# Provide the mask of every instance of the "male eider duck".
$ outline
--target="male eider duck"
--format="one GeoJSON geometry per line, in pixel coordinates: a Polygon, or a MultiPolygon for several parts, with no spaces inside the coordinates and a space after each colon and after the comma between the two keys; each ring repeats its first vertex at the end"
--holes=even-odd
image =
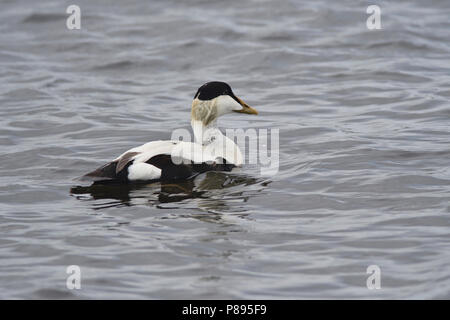
{"type": "Polygon", "coordinates": [[[153,141],[127,151],[112,161],[94,171],[85,175],[80,179],[92,181],[96,183],[124,183],[148,181],[188,179],[200,173],[208,171],[229,171],[234,167],[242,166],[242,155],[237,145],[230,139],[222,134],[217,125],[217,118],[223,115],[234,112],[245,114],[259,114],[256,110],[249,106],[234,94],[228,83],[215,81],[207,83],[200,87],[194,97],[191,110],[191,124],[196,142],[188,142],[175,140],[161,141],[153,141]]]}

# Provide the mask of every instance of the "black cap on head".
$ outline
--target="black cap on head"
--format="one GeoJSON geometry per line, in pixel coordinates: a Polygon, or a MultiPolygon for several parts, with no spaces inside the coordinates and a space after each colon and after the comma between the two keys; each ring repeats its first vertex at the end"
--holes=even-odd
{"type": "Polygon", "coordinates": [[[210,82],[206,83],[199,88],[194,98],[195,99],[196,98],[200,100],[210,100],[215,98],[221,95],[228,95],[234,98],[235,98],[234,94],[232,91],[231,87],[226,83],[225,82],[213,81],[214,82],[210,82]]]}

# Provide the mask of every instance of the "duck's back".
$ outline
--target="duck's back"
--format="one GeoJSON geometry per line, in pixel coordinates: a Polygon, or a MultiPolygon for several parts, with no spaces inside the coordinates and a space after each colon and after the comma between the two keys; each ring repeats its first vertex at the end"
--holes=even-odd
{"type": "Polygon", "coordinates": [[[112,161],[93,171],[83,176],[81,180],[93,181],[97,183],[118,183],[142,181],[172,180],[187,179],[205,171],[229,171],[235,166],[220,157],[217,157],[207,151],[200,145],[194,143],[178,141],[153,141],[129,150],[128,150],[112,161]]]}

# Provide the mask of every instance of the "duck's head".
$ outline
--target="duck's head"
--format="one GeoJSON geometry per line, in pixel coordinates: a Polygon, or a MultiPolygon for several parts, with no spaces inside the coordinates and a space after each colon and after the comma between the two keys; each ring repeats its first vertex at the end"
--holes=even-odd
{"type": "Polygon", "coordinates": [[[192,103],[191,118],[192,121],[201,121],[206,126],[216,120],[219,116],[230,113],[235,112],[243,114],[259,114],[256,110],[249,106],[234,94],[231,88],[227,83],[215,81],[206,83],[199,88],[192,103]]]}

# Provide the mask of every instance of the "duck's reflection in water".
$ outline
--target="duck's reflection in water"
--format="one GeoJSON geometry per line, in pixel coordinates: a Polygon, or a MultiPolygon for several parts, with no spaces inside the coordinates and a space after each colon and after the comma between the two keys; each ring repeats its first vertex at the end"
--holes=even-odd
{"type": "Polygon", "coordinates": [[[195,208],[211,212],[229,210],[233,211],[231,205],[237,202],[246,202],[248,198],[264,189],[270,181],[247,176],[230,173],[220,172],[207,172],[189,180],[172,182],[159,182],[148,184],[129,184],[125,185],[109,184],[94,184],[88,187],[78,186],[71,188],[71,194],[81,200],[110,200],[112,201],[102,202],[94,201],[93,206],[94,209],[102,209],[111,207],[115,207],[148,204],[162,209],[175,208],[195,208]]]}

